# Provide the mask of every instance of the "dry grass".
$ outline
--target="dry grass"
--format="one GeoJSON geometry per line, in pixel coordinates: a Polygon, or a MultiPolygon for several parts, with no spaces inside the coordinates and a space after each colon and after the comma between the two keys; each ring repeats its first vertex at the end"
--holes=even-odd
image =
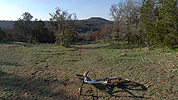
{"type": "Polygon", "coordinates": [[[141,48],[133,47],[129,47],[120,45],[98,44],[76,43],[73,48],[68,48],[57,46],[53,44],[48,44],[32,45],[20,43],[12,43],[10,44],[0,44],[0,98],[3,99],[113,99],[177,99],[178,89],[178,54],[176,51],[166,50],[167,49],[146,50],[141,48]],[[86,70],[90,70],[89,76],[92,78],[101,78],[105,76],[119,76],[128,78],[133,81],[129,84],[123,85],[121,86],[119,85],[113,88],[114,89],[100,85],[95,86],[91,85],[84,85],[82,94],[79,98],[78,93],[78,89],[81,83],[82,82],[75,77],[75,73],[82,74],[86,70]]]}

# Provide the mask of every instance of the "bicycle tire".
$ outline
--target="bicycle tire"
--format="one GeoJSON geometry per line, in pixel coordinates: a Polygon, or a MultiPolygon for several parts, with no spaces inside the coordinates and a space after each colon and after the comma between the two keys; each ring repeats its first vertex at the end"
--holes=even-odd
{"type": "Polygon", "coordinates": [[[82,91],[82,87],[84,83],[84,81],[82,81],[81,87],[79,89],[79,95],[81,95],[82,91]]]}

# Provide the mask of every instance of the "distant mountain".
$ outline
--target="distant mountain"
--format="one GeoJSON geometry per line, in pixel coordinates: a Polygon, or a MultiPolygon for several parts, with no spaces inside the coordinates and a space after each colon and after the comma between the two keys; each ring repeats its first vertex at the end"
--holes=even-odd
{"type": "Polygon", "coordinates": [[[98,17],[97,17],[92,17],[86,20],[89,21],[110,21],[105,19],[104,18],[98,17]]]}
{"type": "MultiPolygon", "coordinates": [[[[80,33],[82,32],[84,33],[91,30],[94,31],[99,31],[103,26],[108,24],[112,24],[112,21],[110,21],[100,17],[91,17],[91,18],[83,20],[77,20],[75,25],[75,29],[80,33]]],[[[14,25],[13,25],[15,21],[8,21],[0,20],[0,27],[3,29],[13,29],[14,27],[14,25]]],[[[46,27],[50,26],[49,25],[49,22],[47,21],[43,21],[46,23],[46,27]]]]}
{"type": "Polygon", "coordinates": [[[99,31],[104,25],[108,25],[113,23],[113,22],[100,17],[91,17],[91,18],[84,20],[79,20],[76,24],[76,28],[79,33],[83,32],[84,33],[91,30],[94,31],[99,31]]]}

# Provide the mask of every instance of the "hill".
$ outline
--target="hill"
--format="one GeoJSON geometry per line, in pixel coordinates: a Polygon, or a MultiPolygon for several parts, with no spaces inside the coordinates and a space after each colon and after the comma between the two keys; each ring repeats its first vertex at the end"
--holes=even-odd
{"type": "Polygon", "coordinates": [[[97,17],[91,17],[91,18],[84,20],[78,20],[76,23],[76,27],[75,27],[79,33],[83,32],[84,33],[91,30],[94,31],[98,31],[105,25],[109,25],[113,23],[112,21],[107,20],[103,18],[97,17]]]}
{"type": "Polygon", "coordinates": [[[86,20],[91,21],[108,21],[108,22],[110,21],[100,17],[92,17],[86,20]]]}
{"type": "MultiPolygon", "coordinates": [[[[91,18],[84,20],[77,20],[75,26],[76,30],[80,33],[82,32],[84,33],[91,30],[94,31],[99,31],[104,25],[108,24],[112,24],[112,22],[103,18],[99,17],[91,17],[91,18]]],[[[1,20],[0,22],[0,26],[1,28],[6,30],[7,29],[13,29],[14,27],[14,25],[13,25],[15,21],[7,21],[1,20]]],[[[43,21],[45,22],[47,27],[49,26],[49,22],[47,21],[43,21]]]]}

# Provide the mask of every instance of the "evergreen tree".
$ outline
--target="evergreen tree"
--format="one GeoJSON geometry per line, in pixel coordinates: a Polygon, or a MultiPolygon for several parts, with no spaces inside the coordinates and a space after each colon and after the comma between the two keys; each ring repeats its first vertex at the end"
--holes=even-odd
{"type": "Polygon", "coordinates": [[[157,1],[151,0],[147,0],[143,2],[141,10],[141,13],[144,19],[143,18],[143,22],[146,27],[146,33],[149,37],[150,42],[155,45],[155,44],[160,46],[166,45],[171,48],[175,48],[178,43],[178,15],[177,17],[178,11],[178,1],[176,0],[161,0],[157,1]]]}
{"type": "Polygon", "coordinates": [[[148,36],[149,40],[153,45],[153,43],[157,43],[158,42],[156,38],[158,35],[156,31],[157,31],[156,28],[157,24],[156,26],[156,22],[158,21],[158,12],[156,8],[155,10],[155,2],[152,0],[147,0],[143,2],[141,9],[141,11],[140,11],[143,18],[143,22],[146,27],[146,33],[148,36]]]}
{"type": "Polygon", "coordinates": [[[159,14],[160,20],[158,22],[159,34],[162,34],[163,41],[164,45],[166,45],[171,48],[175,48],[176,45],[178,45],[178,15],[177,17],[178,11],[178,7],[177,3],[178,4],[176,0],[159,0],[159,2],[161,6],[159,10],[159,14]]]}

